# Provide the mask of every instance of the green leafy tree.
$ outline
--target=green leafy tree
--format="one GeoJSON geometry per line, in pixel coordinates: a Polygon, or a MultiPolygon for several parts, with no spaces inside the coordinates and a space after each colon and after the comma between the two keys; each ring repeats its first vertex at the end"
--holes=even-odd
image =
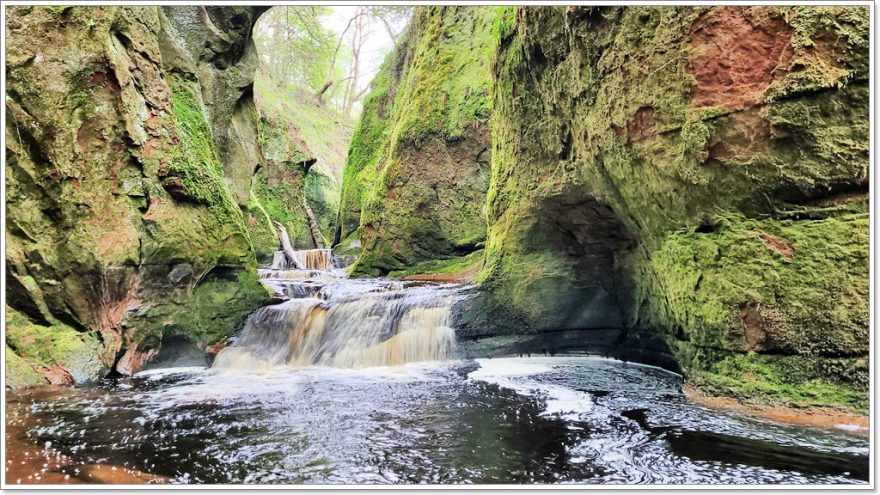
{"type": "Polygon", "coordinates": [[[279,87],[291,89],[307,89],[314,93],[320,88],[331,68],[331,61],[336,41],[336,34],[322,25],[322,18],[332,13],[331,8],[324,6],[279,6],[270,10],[262,17],[255,34],[255,38],[260,56],[260,67],[263,73],[270,77],[279,87]]]}

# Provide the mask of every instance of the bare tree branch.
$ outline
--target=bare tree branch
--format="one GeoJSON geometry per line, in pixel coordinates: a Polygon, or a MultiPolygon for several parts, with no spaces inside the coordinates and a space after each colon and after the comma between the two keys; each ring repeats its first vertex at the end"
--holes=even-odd
{"type": "Polygon", "coordinates": [[[394,46],[395,50],[397,49],[397,36],[393,31],[385,16],[378,16],[378,17],[384,26],[394,46]]]}

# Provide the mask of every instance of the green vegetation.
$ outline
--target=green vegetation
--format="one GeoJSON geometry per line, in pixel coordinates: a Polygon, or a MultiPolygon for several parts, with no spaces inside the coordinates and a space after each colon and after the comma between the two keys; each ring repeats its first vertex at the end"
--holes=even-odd
{"type": "Polygon", "coordinates": [[[688,381],[706,393],[719,396],[732,397],[745,403],[783,405],[797,407],[820,406],[843,407],[859,414],[867,414],[869,405],[868,384],[866,377],[868,366],[867,360],[846,358],[824,360],[804,358],[799,356],[770,356],[752,353],[728,355],[707,365],[705,370],[694,370],[688,381]],[[840,380],[841,376],[847,378],[857,378],[857,382],[840,380]]]}
{"type": "MultiPolygon", "coordinates": [[[[341,175],[347,152],[353,124],[349,118],[324,105],[319,104],[313,96],[301,89],[286,88],[276,83],[265,74],[258,72],[255,77],[254,88],[260,114],[265,124],[261,131],[266,135],[266,127],[271,127],[276,133],[293,132],[292,140],[289,135],[285,139],[289,141],[305,143],[306,150],[302,156],[303,160],[313,158],[317,160],[313,166],[317,171],[332,178],[337,189],[341,183],[341,175]]],[[[297,156],[291,156],[290,161],[297,162],[297,156]]]]}
{"type": "MultiPolygon", "coordinates": [[[[232,188],[243,175],[249,176],[255,157],[244,152],[231,156],[235,144],[256,153],[257,148],[234,140],[256,134],[256,123],[248,111],[249,95],[244,92],[254,59],[228,56],[215,44],[210,55],[231,64],[222,72],[209,65],[196,70],[192,61],[205,58],[206,45],[179,43],[205,35],[202,23],[187,23],[187,9],[169,12],[157,7],[36,9],[23,7],[6,11],[19,28],[6,47],[9,57],[7,107],[7,211],[14,220],[7,231],[8,282],[15,294],[6,301],[10,384],[27,385],[37,383],[34,374],[63,376],[67,369],[77,382],[102,377],[125,352],[154,350],[168,330],[202,345],[234,332],[252,310],[270,296],[256,278],[254,250],[232,188]],[[159,23],[173,27],[182,37],[156,39],[159,23]],[[36,57],[46,60],[44,64],[21,63],[36,57]],[[194,318],[194,309],[213,318],[194,318]],[[206,291],[217,292],[217,297],[203,297],[206,291]]],[[[255,10],[246,7],[212,12],[230,50],[237,50],[246,41],[255,10]]]]}
{"type": "Polygon", "coordinates": [[[48,325],[35,324],[19,312],[6,306],[6,343],[8,360],[12,355],[15,363],[20,366],[11,375],[30,384],[43,381],[33,377],[34,368],[43,371],[62,366],[78,379],[85,379],[106,370],[106,366],[97,358],[101,343],[95,335],[81,333],[69,326],[54,320],[48,325]]]}
{"type": "Polygon", "coordinates": [[[61,365],[80,379],[99,375],[126,351],[152,349],[170,334],[205,346],[233,332],[268,295],[253,269],[279,247],[273,221],[282,222],[299,249],[334,238],[343,254],[360,253],[352,275],[457,277],[476,274],[488,334],[608,328],[651,336],[667,346],[691,383],[705,392],[757,403],[839,406],[863,413],[867,408],[869,323],[868,283],[869,9],[846,7],[419,7],[403,37],[395,38],[395,47],[372,82],[356,129],[350,119],[365,89],[358,66],[365,16],[408,15],[407,7],[360,7],[344,40],[321,25],[329,7],[275,7],[257,25],[258,57],[241,56],[257,11],[246,7],[212,11],[213,33],[184,10],[54,7],[10,9],[15,34],[7,47],[7,258],[8,276],[7,339],[10,383],[20,386],[44,382],[42,374],[61,365]],[[156,25],[181,35],[156,39],[156,25]],[[312,212],[320,234],[314,239],[307,212],[312,212]]]}
{"type": "MultiPolygon", "coordinates": [[[[255,34],[255,41],[264,64],[264,76],[283,83],[283,90],[287,92],[295,92],[299,90],[308,90],[313,93],[318,91],[325,82],[330,72],[337,40],[334,33],[322,25],[321,18],[332,14],[332,8],[324,6],[295,7],[291,6],[280,6],[271,9],[263,16],[255,34]]],[[[333,73],[335,78],[344,77],[340,63],[333,73]]],[[[347,45],[341,55],[344,58],[351,57],[347,45]]],[[[338,92],[338,88],[330,88],[331,96],[338,92]]]]}
{"type": "Polygon", "coordinates": [[[492,177],[487,195],[489,224],[485,266],[478,279],[487,291],[487,312],[500,315],[490,321],[519,321],[529,329],[545,323],[577,301],[559,297],[553,287],[563,287],[596,263],[580,263],[622,237],[634,241],[592,278],[608,280],[606,290],[632,287],[615,301],[626,326],[662,330],[676,358],[696,385],[757,401],[837,404],[858,409],[864,405],[867,367],[857,365],[868,353],[868,221],[866,196],[867,128],[865,10],[766,7],[745,13],[783,33],[791,26],[792,42],[779,35],[766,48],[790,54],[762,70],[750,59],[722,59],[738,51],[735,45],[713,53],[713,35],[748,42],[751,27],[726,22],[727,8],[575,8],[518,9],[519,27],[507,16],[497,26],[500,49],[495,71],[492,177]],[[608,225],[582,238],[570,226],[583,224],[578,203],[609,210],[608,225]],[[727,87],[721,70],[746,63],[756,82],[727,87]],[[557,244],[547,227],[555,222],[568,235],[557,244]],[[791,363],[805,363],[803,373],[793,373],[791,363]]]}
{"type": "Polygon", "coordinates": [[[483,250],[477,250],[467,255],[445,259],[428,260],[414,265],[405,270],[393,271],[389,272],[387,276],[405,278],[405,277],[429,274],[441,274],[461,276],[466,277],[469,272],[478,268],[483,260],[483,250]]]}
{"type": "Polygon", "coordinates": [[[375,78],[365,102],[361,121],[353,137],[343,179],[343,190],[340,206],[341,240],[358,230],[364,249],[352,272],[356,274],[383,274],[393,271],[408,271],[418,263],[467,254],[484,240],[485,230],[482,208],[488,177],[489,142],[488,119],[491,113],[491,71],[486,61],[492,58],[495,48],[492,33],[496,12],[494,8],[418,8],[407,32],[375,78]]]}
{"type": "MultiPolygon", "coordinates": [[[[301,172],[291,171],[286,172],[259,170],[254,178],[252,187],[253,205],[250,209],[264,212],[270,221],[277,221],[283,224],[287,230],[292,242],[298,246],[308,246],[311,241],[311,235],[301,201],[303,196],[303,179],[301,172]],[[274,179],[270,185],[269,173],[274,179]]],[[[277,234],[267,235],[276,243],[269,245],[269,253],[278,250],[280,245],[277,241],[277,234]]],[[[276,227],[272,226],[273,232],[276,227]]]]}
{"type": "Polygon", "coordinates": [[[279,247],[272,220],[283,223],[295,246],[306,248],[315,246],[304,205],[310,206],[325,239],[332,239],[335,231],[339,197],[339,181],[346,145],[350,138],[350,124],[347,118],[317,101],[314,96],[303,91],[282,87],[265,74],[257,73],[254,87],[259,115],[259,139],[267,162],[255,175],[252,184],[250,207],[252,224],[257,227],[259,239],[254,241],[258,256],[264,261],[279,247]]]}
{"type": "Polygon", "coordinates": [[[438,13],[427,10],[413,20],[410,33],[412,65],[407,67],[396,84],[394,106],[390,110],[396,116],[388,146],[394,151],[409,145],[420,146],[430,135],[439,135],[450,141],[463,138],[464,134],[477,123],[486,121],[491,113],[491,76],[487,62],[493,58],[495,47],[492,31],[496,10],[492,8],[478,9],[455,9],[451,12],[438,13]]]}
{"type": "Polygon", "coordinates": [[[718,231],[708,233],[673,233],[651,257],[653,271],[657,277],[657,289],[664,292],[666,309],[661,322],[665,328],[683,328],[690,341],[697,345],[743,349],[743,311],[754,310],[756,319],[760,313],[759,335],[754,336],[753,347],[801,354],[852,355],[867,350],[868,300],[868,216],[866,212],[812,221],[746,219],[732,216],[719,221],[718,231]]]}
{"type": "Polygon", "coordinates": [[[212,212],[212,217],[219,223],[241,223],[241,214],[226,183],[221,162],[215,146],[212,131],[204,113],[204,106],[198,96],[198,89],[191,83],[173,78],[170,84],[172,95],[172,109],[177,127],[180,144],[173,156],[169,165],[169,171],[174,174],[178,174],[186,191],[193,199],[209,206],[212,212]]]}

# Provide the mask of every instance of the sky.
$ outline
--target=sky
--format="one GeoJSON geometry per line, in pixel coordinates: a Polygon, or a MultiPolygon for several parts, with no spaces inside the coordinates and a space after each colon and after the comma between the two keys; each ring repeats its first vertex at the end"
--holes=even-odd
{"type": "MultiPolygon", "coordinates": [[[[370,23],[371,33],[364,47],[367,56],[362,59],[361,66],[361,78],[359,82],[359,90],[367,86],[384,60],[386,54],[393,49],[393,43],[386,30],[380,22],[375,20],[370,23]]],[[[325,27],[340,35],[356,11],[357,6],[332,6],[333,14],[322,19],[325,27]]],[[[404,29],[404,24],[391,25],[393,30],[398,33],[404,29]]]]}

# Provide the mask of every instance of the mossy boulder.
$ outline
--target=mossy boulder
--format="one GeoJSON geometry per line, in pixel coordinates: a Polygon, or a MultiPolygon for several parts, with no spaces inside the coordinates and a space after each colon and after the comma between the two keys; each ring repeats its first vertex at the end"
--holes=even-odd
{"type": "Polygon", "coordinates": [[[717,393],[773,403],[841,405],[863,411],[867,403],[868,307],[868,8],[834,7],[510,7],[497,24],[498,55],[495,64],[493,144],[485,267],[479,278],[485,292],[486,325],[498,324],[495,333],[616,325],[630,333],[659,335],[692,383],[717,393]]]}
{"type": "Polygon", "coordinates": [[[235,331],[250,311],[269,297],[256,278],[253,247],[241,208],[240,188],[247,194],[254,168],[259,161],[254,112],[235,110],[248,107],[255,60],[248,51],[251,27],[261,9],[196,7],[17,7],[8,9],[6,129],[7,286],[7,345],[15,352],[18,369],[23,363],[52,381],[88,381],[110,370],[131,373],[156,351],[168,330],[203,345],[235,331]],[[236,288],[222,288],[210,297],[221,278],[236,288]]]}
{"type": "Polygon", "coordinates": [[[362,243],[360,256],[351,271],[357,275],[381,275],[410,268],[421,262],[464,256],[479,249],[485,238],[483,207],[489,178],[491,93],[491,71],[487,62],[495,51],[492,32],[496,9],[477,7],[417,7],[408,30],[394,52],[389,55],[373,82],[350,147],[344,175],[337,242],[347,239],[356,231],[362,243]]]}

